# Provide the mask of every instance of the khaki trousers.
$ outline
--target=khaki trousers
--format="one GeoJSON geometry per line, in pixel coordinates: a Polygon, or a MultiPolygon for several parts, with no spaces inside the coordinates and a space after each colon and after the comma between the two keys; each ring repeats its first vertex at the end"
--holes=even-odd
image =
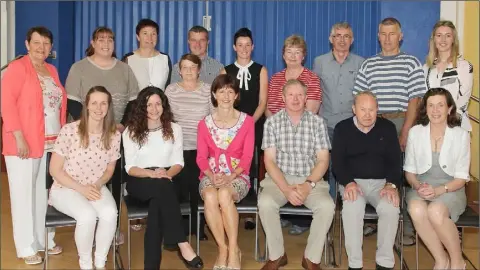
{"type": "MultiPolygon", "coordinates": [[[[320,263],[326,237],[328,231],[332,222],[335,210],[335,205],[329,193],[329,185],[326,181],[320,180],[304,202],[305,206],[313,211],[313,220],[310,228],[310,232],[305,253],[305,257],[314,263],[320,263]]],[[[275,260],[282,256],[285,252],[279,212],[280,207],[284,206],[288,201],[282,192],[267,173],[265,178],[260,184],[261,188],[259,193],[258,204],[259,212],[263,227],[266,234],[270,260],[275,260]]],[[[305,183],[306,177],[300,177],[289,175],[284,175],[289,185],[305,183]]]]}

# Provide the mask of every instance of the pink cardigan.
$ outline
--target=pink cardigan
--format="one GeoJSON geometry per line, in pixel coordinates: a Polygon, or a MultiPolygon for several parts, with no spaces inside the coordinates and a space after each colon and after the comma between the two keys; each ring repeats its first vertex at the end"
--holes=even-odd
{"type": "MultiPolygon", "coordinates": [[[[255,135],[254,128],[254,121],[252,117],[247,115],[243,124],[238,131],[232,142],[230,144],[225,150],[217,147],[211,136],[204,119],[200,121],[198,125],[197,146],[197,154],[196,161],[201,171],[199,179],[201,179],[205,176],[204,172],[211,169],[208,160],[210,156],[215,158],[216,167],[219,163],[219,157],[221,154],[225,154],[227,160],[227,164],[230,170],[235,171],[231,166],[231,162],[229,162],[232,157],[240,160],[238,167],[242,168],[247,176],[250,172],[250,168],[253,156],[255,135]]],[[[246,180],[248,187],[250,187],[250,182],[246,180]]]]}
{"type": "MultiPolygon", "coordinates": [[[[10,63],[1,80],[1,113],[3,120],[2,134],[3,146],[3,155],[8,156],[16,156],[17,152],[16,141],[13,135],[13,131],[21,130],[26,141],[29,147],[29,158],[41,158],[44,152],[45,134],[45,125],[42,90],[37,73],[34,68],[29,56],[28,55],[10,63]]],[[[52,64],[45,63],[46,67],[56,84],[61,89],[63,97],[61,104],[60,119],[61,127],[66,123],[67,94],[60,82],[56,68],[52,64]]]]}

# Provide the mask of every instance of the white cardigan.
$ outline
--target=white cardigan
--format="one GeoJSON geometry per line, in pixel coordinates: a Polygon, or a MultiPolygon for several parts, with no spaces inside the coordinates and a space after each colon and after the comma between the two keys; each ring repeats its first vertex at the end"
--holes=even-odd
{"type": "MultiPolygon", "coordinates": [[[[460,127],[451,128],[447,127],[445,133],[444,138],[439,157],[439,163],[443,171],[454,178],[469,181],[470,157],[470,134],[464,129],[460,127]]],[[[405,154],[404,171],[417,174],[422,174],[428,171],[432,166],[432,152],[430,138],[430,123],[427,126],[417,125],[411,128],[408,135],[408,139],[405,154]]]]}

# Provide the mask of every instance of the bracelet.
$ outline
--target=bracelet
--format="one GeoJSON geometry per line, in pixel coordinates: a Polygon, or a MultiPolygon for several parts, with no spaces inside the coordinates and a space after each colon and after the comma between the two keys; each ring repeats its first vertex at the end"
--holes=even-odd
{"type": "Polygon", "coordinates": [[[449,191],[449,190],[447,186],[448,185],[444,185],[445,193],[448,193],[449,191]]]}

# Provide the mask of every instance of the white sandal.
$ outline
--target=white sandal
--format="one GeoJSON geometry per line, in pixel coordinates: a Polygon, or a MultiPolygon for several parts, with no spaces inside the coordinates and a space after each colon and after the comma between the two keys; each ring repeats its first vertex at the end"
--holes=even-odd
{"type": "MultiPolygon", "coordinates": [[[[57,245],[53,247],[48,250],[48,255],[57,255],[62,253],[63,252],[63,248],[61,246],[57,245]]],[[[44,249],[40,249],[38,250],[43,252],[46,250],[44,249]]]]}
{"type": "Polygon", "coordinates": [[[30,265],[34,265],[41,264],[43,262],[43,258],[38,254],[34,254],[36,255],[28,256],[23,258],[25,263],[25,264],[30,265]]]}

